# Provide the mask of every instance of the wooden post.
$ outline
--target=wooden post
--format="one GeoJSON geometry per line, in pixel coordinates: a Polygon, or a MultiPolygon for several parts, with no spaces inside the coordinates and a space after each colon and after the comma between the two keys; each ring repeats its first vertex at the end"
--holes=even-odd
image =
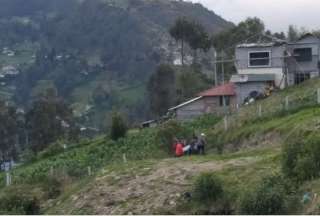
{"type": "Polygon", "coordinates": [[[88,168],[88,176],[91,176],[92,175],[92,171],[90,166],[88,166],[87,170],[88,168]]]}
{"type": "Polygon", "coordinates": [[[287,110],[288,112],[289,108],[289,96],[286,96],[285,101],[285,110],[287,110]]]}
{"type": "Polygon", "coordinates": [[[11,184],[11,176],[9,172],[6,172],[6,186],[10,186],[11,184]]]}
{"type": "Polygon", "coordinates": [[[317,103],[320,104],[320,88],[318,88],[317,93],[317,103]]]}
{"type": "Polygon", "coordinates": [[[127,162],[126,154],[123,154],[123,159],[124,163],[128,163],[127,162]]]}
{"type": "Polygon", "coordinates": [[[258,109],[258,116],[261,117],[262,117],[262,106],[263,105],[259,104],[258,109]]]}
{"type": "Polygon", "coordinates": [[[228,129],[228,120],[226,115],[224,118],[224,126],[226,132],[228,129]]]}

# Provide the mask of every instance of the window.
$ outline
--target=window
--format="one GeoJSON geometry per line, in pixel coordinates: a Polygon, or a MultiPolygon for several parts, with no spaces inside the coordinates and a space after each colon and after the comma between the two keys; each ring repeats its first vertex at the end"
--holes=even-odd
{"type": "Polygon", "coordinates": [[[297,85],[305,81],[310,79],[310,73],[298,73],[296,74],[295,75],[295,84],[297,85]]]}
{"type": "Polygon", "coordinates": [[[220,102],[219,102],[221,107],[226,106],[230,106],[230,97],[228,96],[220,96],[220,102]]]}
{"type": "Polygon", "coordinates": [[[268,51],[266,52],[250,52],[249,55],[249,67],[266,67],[270,66],[271,61],[270,58],[270,52],[268,51]]]}
{"type": "Polygon", "coordinates": [[[299,62],[303,62],[312,61],[312,48],[296,48],[298,49],[294,49],[294,55],[295,59],[299,62]]]}

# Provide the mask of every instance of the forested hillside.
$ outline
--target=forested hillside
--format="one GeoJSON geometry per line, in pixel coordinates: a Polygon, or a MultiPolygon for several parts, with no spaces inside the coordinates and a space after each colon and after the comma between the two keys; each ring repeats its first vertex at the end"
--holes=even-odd
{"type": "Polygon", "coordinates": [[[146,84],[150,76],[160,63],[174,63],[178,57],[178,47],[173,39],[169,35],[168,31],[178,17],[184,16],[202,23],[210,34],[214,34],[233,26],[199,4],[194,4],[181,1],[139,0],[87,0],[83,1],[75,0],[54,0],[50,1],[32,0],[27,2],[19,0],[2,0],[0,4],[0,47],[3,51],[0,57],[0,69],[11,65],[20,72],[18,76],[2,82],[0,91],[2,98],[14,101],[17,105],[24,106],[28,105],[30,100],[42,93],[47,88],[54,88],[58,90],[58,94],[70,103],[76,115],[92,125],[103,125],[107,112],[113,109],[119,109],[125,111],[131,121],[137,119],[145,117],[148,111],[146,89],[146,84]]]}

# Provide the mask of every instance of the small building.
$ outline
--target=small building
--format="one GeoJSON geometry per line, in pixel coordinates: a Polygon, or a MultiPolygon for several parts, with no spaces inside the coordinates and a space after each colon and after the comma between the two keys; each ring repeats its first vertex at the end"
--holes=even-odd
{"type": "Polygon", "coordinates": [[[158,121],[156,120],[148,120],[150,121],[146,121],[141,124],[141,127],[144,128],[153,128],[157,126],[158,125],[158,121]]]}
{"type": "Polygon", "coordinates": [[[240,75],[257,74],[255,75],[264,74],[271,74],[275,76],[275,83],[276,87],[283,89],[286,85],[285,74],[286,74],[284,56],[286,49],[286,42],[272,42],[270,43],[262,43],[242,44],[237,46],[235,55],[236,57],[236,66],[238,74],[240,75]]]}
{"type": "Polygon", "coordinates": [[[266,74],[273,74],[275,77],[275,87],[282,89],[288,86],[299,84],[304,81],[319,76],[320,70],[320,39],[316,36],[312,34],[305,34],[295,42],[277,41],[269,43],[263,43],[241,44],[237,46],[235,51],[237,72],[239,75],[266,74]]]}
{"type": "Polygon", "coordinates": [[[268,95],[272,89],[274,89],[275,84],[275,80],[276,78],[274,74],[248,74],[244,75],[238,74],[237,75],[233,75],[231,78],[231,82],[234,83],[237,97],[237,104],[241,105],[247,102],[250,98],[256,99],[262,96],[268,96],[268,95]]]}
{"type": "Polygon", "coordinates": [[[235,86],[233,83],[228,83],[223,85],[209,89],[209,90],[199,93],[197,97],[170,109],[169,108],[169,112],[173,114],[177,120],[182,121],[191,120],[204,114],[209,114],[224,115],[231,112],[236,109],[237,105],[235,86]]]}

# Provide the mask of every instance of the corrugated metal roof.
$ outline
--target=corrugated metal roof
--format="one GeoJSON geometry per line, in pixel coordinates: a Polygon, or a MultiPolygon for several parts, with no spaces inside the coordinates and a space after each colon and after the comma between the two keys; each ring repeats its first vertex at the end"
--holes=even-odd
{"type": "Polygon", "coordinates": [[[231,82],[236,83],[254,82],[262,82],[271,81],[275,81],[275,75],[273,74],[240,74],[236,74],[238,75],[233,75],[231,78],[231,82]]]}
{"type": "Polygon", "coordinates": [[[202,98],[202,96],[198,96],[200,97],[194,98],[177,106],[169,109],[169,111],[172,111],[180,108],[187,105],[192,103],[202,98]]]}
{"type": "Polygon", "coordinates": [[[252,48],[267,47],[281,46],[282,45],[287,43],[284,41],[277,41],[277,42],[261,43],[246,43],[237,45],[237,48],[252,48]]]}
{"type": "Polygon", "coordinates": [[[226,83],[228,84],[221,85],[210,89],[199,94],[199,96],[207,97],[220,96],[231,96],[236,95],[235,87],[233,83],[226,83]]]}

